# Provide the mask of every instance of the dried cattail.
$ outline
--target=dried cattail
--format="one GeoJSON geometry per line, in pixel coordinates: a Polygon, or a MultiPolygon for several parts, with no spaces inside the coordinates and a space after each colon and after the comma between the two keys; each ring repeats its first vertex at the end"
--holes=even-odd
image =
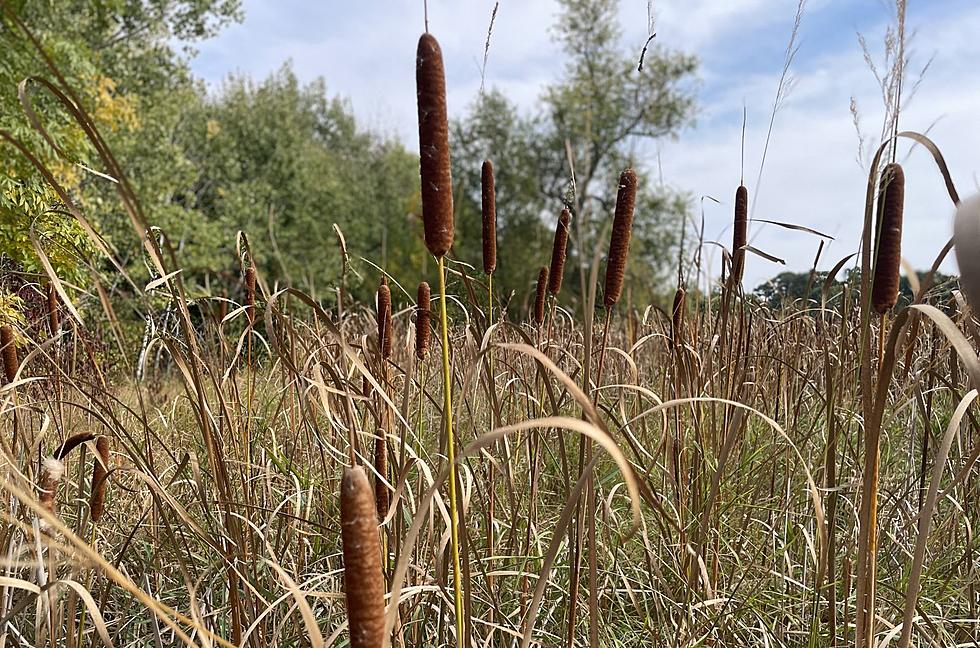
{"type": "Polygon", "coordinates": [[[17,354],[14,339],[14,334],[12,326],[8,324],[0,326],[0,355],[2,355],[5,377],[7,382],[10,383],[14,381],[19,368],[17,354]]]}
{"type": "Polygon", "coordinates": [[[60,322],[59,301],[56,289],[53,283],[48,283],[47,288],[47,302],[50,334],[56,335],[60,327],[60,322]]]}
{"type": "Polygon", "coordinates": [[[57,448],[53,455],[57,460],[62,460],[74,449],[80,445],[89,441],[95,439],[95,433],[78,433],[69,437],[68,439],[57,448]]]}
{"type": "Polygon", "coordinates": [[[374,467],[377,474],[375,481],[375,494],[377,515],[379,519],[383,519],[387,512],[390,503],[388,486],[385,482],[388,472],[387,441],[384,430],[379,430],[377,438],[375,439],[374,456],[374,467]]]}
{"type": "Polygon", "coordinates": [[[425,282],[421,282],[418,287],[416,311],[416,354],[419,359],[424,359],[427,353],[430,341],[430,325],[431,311],[430,304],[431,294],[429,285],[425,282]]]}
{"type": "Polygon", "coordinates": [[[549,272],[547,267],[542,266],[539,272],[537,283],[534,312],[534,321],[539,327],[543,324],[545,316],[545,301],[548,282],[549,272]]]}
{"type": "Polygon", "coordinates": [[[254,325],[255,319],[256,291],[256,274],[254,266],[250,266],[246,269],[244,278],[245,286],[247,313],[248,321],[250,325],[254,325]]]}
{"type": "Polygon", "coordinates": [[[104,512],[107,477],[109,462],[109,439],[105,436],[100,436],[96,443],[97,454],[94,458],[91,487],[90,508],[90,515],[93,522],[99,522],[104,512]]]}
{"type": "Polygon", "coordinates": [[[678,287],[674,296],[672,310],[672,337],[675,343],[680,343],[682,339],[683,326],[685,309],[686,294],[684,288],[678,287]]]}
{"type": "Polygon", "coordinates": [[[362,467],[345,469],[341,485],[341,533],[343,556],[345,592],[351,648],[379,648],[383,642],[385,621],[384,599],[385,589],[383,576],[380,537],[374,504],[371,500],[370,484],[362,467]]]}
{"type": "Polygon", "coordinates": [[[744,271],[745,247],[747,243],[748,199],[747,187],[740,185],[736,190],[734,219],[732,275],[736,283],[740,282],[744,271]]]}
{"type": "Polygon", "coordinates": [[[605,279],[604,298],[604,306],[609,309],[617,303],[621,295],[630,241],[637,187],[637,178],[634,170],[630,168],[623,171],[620,178],[613,227],[608,255],[605,279]]]}
{"type": "Polygon", "coordinates": [[[392,316],[391,297],[390,290],[385,277],[383,276],[377,292],[377,310],[378,344],[382,359],[386,359],[390,358],[392,351],[392,316]]]}
{"type": "Polygon", "coordinates": [[[43,460],[39,481],[39,499],[42,506],[53,514],[56,513],[56,497],[58,485],[64,475],[65,469],[65,465],[61,460],[54,457],[50,457],[43,460]]]}
{"type": "Polygon", "coordinates": [[[441,48],[432,34],[426,33],[419,38],[416,65],[420,155],[421,193],[425,243],[430,252],[437,257],[443,257],[452,246],[454,235],[454,215],[448,134],[445,76],[441,48]]]}
{"type": "Polygon", "coordinates": [[[484,160],[481,171],[482,223],[483,258],[484,272],[489,275],[493,273],[496,267],[497,254],[495,188],[493,165],[490,160],[484,160]]]}
{"type": "Polygon", "coordinates": [[[879,187],[879,232],[877,238],[877,257],[874,270],[871,301],[875,312],[882,315],[890,310],[897,302],[899,291],[901,255],[901,246],[905,179],[902,167],[896,163],[890,163],[883,169],[879,187]]]}
{"type": "Polygon", "coordinates": [[[960,273],[959,283],[961,290],[966,297],[975,316],[980,316],[980,194],[961,202],[956,212],[954,223],[954,246],[957,263],[960,273]]]}
{"type": "Polygon", "coordinates": [[[556,226],[549,275],[548,291],[553,295],[557,295],[560,291],[562,285],[564,268],[566,258],[568,237],[569,233],[568,229],[570,221],[570,211],[566,208],[561,212],[556,226]]]}

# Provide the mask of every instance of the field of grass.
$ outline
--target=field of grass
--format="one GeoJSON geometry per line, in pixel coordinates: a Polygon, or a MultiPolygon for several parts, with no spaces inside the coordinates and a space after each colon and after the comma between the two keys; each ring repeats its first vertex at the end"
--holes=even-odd
{"type": "MultiPolygon", "coordinates": [[[[721,283],[704,292],[700,259],[682,259],[673,307],[635,309],[624,274],[637,177],[630,169],[621,176],[610,238],[566,261],[562,244],[542,269],[529,317],[500,311],[489,258],[508,253],[486,243],[483,274],[452,255],[452,208],[442,67],[426,60],[421,39],[418,78],[426,245],[439,262],[420,291],[380,274],[377,304],[355,303],[340,284],[321,301],[255,273],[246,239],[240,236],[243,296],[239,303],[184,284],[167,241],[151,230],[125,181],[118,192],[146,249],[154,279],[142,290],[150,326],[141,348],[127,347],[112,300],[101,288],[105,339],[86,334],[65,289],[53,274],[36,288],[50,294],[49,319],[4,326],[5,385],[0,388],[4,505],[0,586],[0,644],[14,646],[631,646],[978,646],[977,458],[978,331],[965,301],[949,286],[931,286],[931,273],[915,278],[913,304],[896,304],[900,250],[889,233],[903,210],[894,167],[870,175],[858,281],[836,281],[846,259],[821,284],[822,299],[770,307],[742,292],[747,191],[735,194],[735,236],[721,283]],[[570,299],[555,274],[577,287],[582,299],[570,299]]],[[[921,135],[904,133],[935,155],[954,204],[960,203],[936,147],[921,135]]],[[[107,173],[126,178],[108,154],[107,173]]],[[[344,264],[347,250],[324,248],[344,264]]],[[[871,168],[887,160],[889,139],[871,168]]],[[[491,199],[483,216],[495,223],[491,199]]]]}

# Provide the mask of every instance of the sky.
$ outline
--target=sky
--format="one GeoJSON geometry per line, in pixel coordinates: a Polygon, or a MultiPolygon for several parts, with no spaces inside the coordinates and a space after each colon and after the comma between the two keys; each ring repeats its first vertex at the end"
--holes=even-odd
{"type": "MultiPolygon", "coordinates": [[[[760,182],[760,165],[799,0],[619,0],[623,50],[637,57],[649,33],[648,20],[652,8],[657,47],[695,54],[700,62],[695,84],[698,106],[695,123],[673,137],[644,146],[639,164],[691,198],[693,222],[699,225],[703,204],[706,240],[730,245],[734,193],[742,173],[742,115],[746,114],[744,179],[751,196],[751,218],[800,224],[834,237],[825,247],[818,268],[825,271],[858,249],[867,179],[867,160],[859,161],[859,141],[850,104],[855,101],[862,131],[873,147],[881,128],[883,109],[880,89],[858,42],[862,33],[876,62],[881,65],[886,27],[894,20],[893,0],[807,0],[796,42],[797,50],[789,71],[793,83],[775,115],[760,182]]],[[[389,0],[383,3],[300,0],[244,0],[244,21],[197,45],[191,68],[215,90],[230,73],[264,77],[290,61],[301,81],[324,78],[329,93],[347,98],[362,126],[400,140],[417,151],[414,56],[418,36],[424,29],[422,0],[389,0]]],[[[906,24],[911,37],[909,75],[914,82],[928,63],[915,94],[903,108],[901,129],[928,133],[943,153],[959,193],[965,197],[980,191],[980,20],[980,3],[975,0],[909,0],[906,24]]],[[[523,110],[534,114],[544,87],[561,77],[565,59],[551,32],[559,7],[556,0],[500,0],[485,71],[485,85],[502,91],[523,110]]],[[[464,115],[479,93],[485,41],[494,0],[429,0],[429,28],[439,39],[445,57],[450,118],[464,115]]],[[[906,205],[902,254],[915,269],[927,270],[952,233],[952,204],[931,156],[924,148],[904,145],[898,153],[906,174],[906,205]]],[[[784,266],[750,254],[747,260],[745,283],[753,287],[784,270],[805,271],[811,268],[820,240],[814,235],[753,221],[748,231],[752,246],[786,261],[784,266]]],[[[703,251],[710,267],[720,268],[719,247],[707,244],[703,251]]],[[[942,270],[955,273],[952,254],[942,270]]]]}

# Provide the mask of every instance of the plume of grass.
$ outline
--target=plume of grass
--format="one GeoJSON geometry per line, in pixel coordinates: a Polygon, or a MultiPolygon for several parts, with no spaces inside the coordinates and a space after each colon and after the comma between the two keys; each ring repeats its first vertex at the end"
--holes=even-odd
{"type": "Polygon", "coordinates": [[[343,554],[345,597],[351,648],[380,648],[384,638],[385,614],[384,598],[385,588],[382,570],[382,557],[378,519],[369,481],[363,468],[357,466],[345,469],[341,484],[340,500],[341,506],[341,534],[343,554]]]}
{"type": "Polygon", "coordinates": [[[879,191],[879,227],[877,239],[877,251],[872,288],[872,306],[876,313],[883,316],[896,305],[899,292],[901,257],[901,246],[905,180],[902,166],[896,163],[889,163],[882,172],[879,191]]]}
{"type": "Polygon", "coordinates": [[[445,255],[452,246],[454,234],[454,221],[447,118],[445,76],[441,50],[435,38],[428,32],[419,38],[416,61],[416,70],[420,149],[421,195],[426,246],[438,262],[443,370],[443,409],[445,437],[450,474],[449,484],[450,534],[453,565],[454,607],[457,648],[462,648],[464,640],[463,599],[459,545],[459,514],[456,483],[455,450],[452,415],[452,378],[450,362],[446,288],[445,255]]]}

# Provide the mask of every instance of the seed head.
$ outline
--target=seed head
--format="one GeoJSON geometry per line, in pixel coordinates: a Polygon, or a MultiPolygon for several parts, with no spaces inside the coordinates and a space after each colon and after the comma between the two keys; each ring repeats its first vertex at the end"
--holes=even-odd
{"type": "Polygon", "coordinates": [[[872,306],[879,315],[886,313],[896,304],[899,292],[901,253],[901,248],[905,179],[902,167],[896,163],[889,163],[883,170],[879,187],[879,230],[877,238],[877,257],[874,269],[872,292],[872,306]]]}
{"type": "Polygon", "coordinates": [[[566,258],[568,237],[569,233],[570,213],[567,208],[561,212],[556,226],[549,275],[548,291],[553,295],[557,295],[561,289],[566,258]]]}
{"type": "Polygon", "coordinates": [[[482,221],[483,256],[484,272],[489,275],[493,273],[496,267],[497,257],[496,226],[495,187],[493,164],[490,160],[484,160],[481,171],[482,221]]]}
{"type": "Polygon", "coordinates": [[[631,168],[627,168],[620,176],[616,207],[606,269],[604,295],[604,306],[609,309],[616,304],[620,298],[622,290],[629,248],[637,188],[637,177],[635,171],[631,168]]]}
{"type": "Polygon", "coordinates": [[[539,274],[537,282],[534,315],[535,323],[539,326],[543,325],[545,313],[545,302],[548,283],[549,272],[547,267],[543,266],[539,269],[539,274]]]}
{"type": "Polygon", "coordinates": [[[747,243],[748,197],[747,188],[741,184],[736,190],[734,222],[732,274],[736,283],[741,281],[744,271],[744,264],[745,252],[744,247],[747,243]]]}
{"type": "Polygon", "coordinates": [[[110,455],[109,438],[101,435],[96,442],[97,455],[94,459],[92,476],[90,504],[90,514],[93,522],[99,522],[104,512],[108,470],[110,455]]]}
{"type": "Polygon", "coordinates": [[[420,156],[421,193],[425,243],[430,252],[437,257],[443,257],[452,246],[454,235],[454,222],[452,184],[449,149],[445,75],[441,50],[437,41],[430,33],[424,33],[419,40],[417,50],[416,69],[420,156]]]}
{"type": "Polygon", "coordinates": [[[341,485],[341,534],[343,554],[345,593],[351,648],[378,648],[383,642],[385,621],[384,598],[385,588],[382,570],[380,538],[377,519],[369,482],[364,470],[360,466],[345,469],[341,485]]]}
{"type": "Polygon", "coordinates": [[[428,350],[430,339],[430,321],[431,315],[430,302],[431,294],[429,285],[425,282],[421,282],[418,287],[416,311],[416,355],[420,360],[424,360],[428,350]]]}

